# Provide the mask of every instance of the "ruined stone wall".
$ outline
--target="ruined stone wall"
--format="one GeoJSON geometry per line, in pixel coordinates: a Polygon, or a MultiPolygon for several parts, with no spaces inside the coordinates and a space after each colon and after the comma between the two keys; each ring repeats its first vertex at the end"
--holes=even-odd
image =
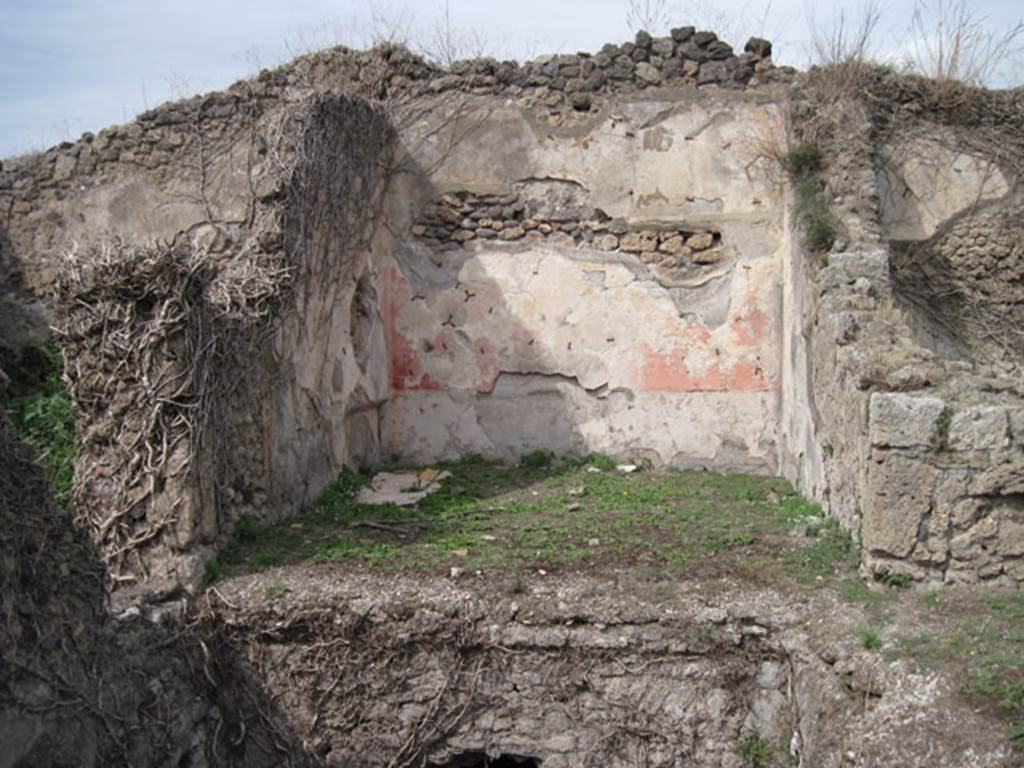
{"type": "Polygon", "coordinates": [[[12,199],[7,241],[29,288],[44,293],[57,280],[59,340],[68,359],[67,376],[79,419],[80,452],[73,505],[80,522],[91,530],[115,583],[167,597],[201,582],[204,564],[242,515],[271,521],[299,511],[349,461],[377,461],[376,418],[360,426],[358,412],[381,400],[386,379],[382,335],[373,319],[373,286],[362,280],[389,162],[390,128],[382,113],[356,98],[318,94],[300,81],[268,79],[206,97],[167,106],[122,129],[113,129],[7,170],[4,191],[12,199]]]}
{"type": "MultiPolygon", "coordinates": [[[[1018,97],[1008,94],[974,94],[962,113],[933,105],[919,81],[894,80],[884,74],[866,82],[876,98],[845,109],[843,125],[817,126],[826,153],[825,184],[844,229],[837,250],[822,257],[820,268],[808,260],[805,287],[786,285],[790,295],[811,299],[794,368],[811,371],[802,424],[810,440],[788,445],[787,471],[861,539],[866,573],[935,583],[1022,578],[1022,508],[1019,484],[1024,447],[1020,410],[1024,405],[1017,317],[1022,271],[1017,259],[1020,153],[1018,97]],[[822,485],[803,479],[819,463],[803,461],[797,450],[820,454],[822,485]],[[870,147],[872,176],[848,172],[865,147],[870,147]],[[887,114],[878,105],[909,104],[913,111],[887,114]]],[[[817,103],[823,115],[837,105],[817,103]]]]}
{"type": "Polygon", "coordinates": [[[1016,217],[1020,166],[1012,96],[983,107],[998,117],[972,133],[967,118],[908,119],[885,106],[921,103],[879,77],[875,101],[825,99],[803,80],[783,91],[765,41],[752,41],[740,57],[710,34],[681,29],[659,41],[646,36],[592,55],[548,57],[523,65],[479,59],[440,70],[399,48],[317,53],[219,93],[163,107],[137,120],[0,170],[5,297],[26,289],[44,295],[63,263],[71,387],[84,414],[78,496],[116,578],[195,584],[205,560],[241,515],[274,520],[302,509],[343,466],[429,462],[475,452],[509,461],[535,448],[576,455],[597,451],[660,465],[784,473],[861,538],[871,571],[953,580],[1016,573],[1019,498],[1012,482],[977,479],[1019,459],[1019,337],[1010,321],[1020,307],[1016,217]],[[826,268],[803,249],[777,165],[789,128],[825,149],[824,191],[843,230],[826,268]],[[913,421],[889,395],[909,392],[942,402],[925,409],[934,440],[891,443],[879,423],[913,421]],[[889,504],[903,492],[896,478],[920,475],[914,503],[889,504]],[[150,356],[124,342],[165,328],[150,356]],[[970,512],[946,515],[945,495],[970,512]],[[361,99],[387,105],[386,117],[361,99]]]}
{"type": "Polygon", "coordinates": [[[465,105],[459,124],[472,127],[455,146],[433,139],[440,131],[427,119],[401,132],[413,168],[437,168],[429,175],[406,174],[393,199],[394,255],[384,277],[383,315],[389,342],[392,398],[384,410],[386,448],[393,458],[421,463],[473,452],[508,461],[536,447],[576,456],[595,451],[665,465],[770,472],[777,470],[777,412],[780,383],[781,279],[786,248],[782,188],[771,179],[760,143],[781,142],[782,118],[773,96],[648,87],[643,93],[595,99],[590,111],[553,127],[533,105],[479,99],[465,105]]]}
{"type": "Polygon", "coordinates": [[[0,738],[4,747],[0,765],[177,765],[188,758],[195,746],[200,755],[212,721],[208,704],[197,699],[190,661],[175,643],[172,634],[156,626],[138,633],[127,627],[118,633],[104,611],[103,571],[84,532],[74,530],[69,515],[52,503],[44,477],[29,448],[16,439],[9,421],[0,413],[0,601],[2,656],[0,667],[0,738]]]}
{"type": "MultiPolygon", "coordinates": [[[[772,471],[775,447],[771,415],[777,386],[772,192],[757,181],[724,204],[721,190],[699,188],[704,172],[732,176],[753,156],[744,149],[729,163],[714,165],[712,142],[739,142],[744,131],[719,127],[734,117],[772,132],[779,121],[766,100],[738,98],[718,114],[698,106],[698,87],[740,91],[789,77],[771,65],[769,43],[754,40],[740,57],[712,34],[679,28],[670,38],[607,46],[598,54],[543,59],[521,66],[484,60],[437,69],[397,47],[319,52],[218,93],[159,107],[135,121],[0,167],[4,293],[19,309],[58,288],[61,335],[83,443],[73,502],[80,522],[90,528],[116,584],[169,598],[201,579],[203,565],[242,515],[272,521],[303,509],[343,465],[373,465],[388,457],[418,462],[474,449],[508,458],[538,444],[561,453],[602,450],[667,462],[772,471]],[[412,380],[423,333],[449,320],[436,300],[421,318],[404,290],[422,260],[448,285],[461,268],[446,248],[472,256],[489,226],[460,229],[456,240],[424,237],[440,196],[449,190],[464,208],[475,193],[514,195],[509,226],[486,217],[493,195],[464,218],[489,224],[515,249],[545,236],[551,302],[586,307],[585,329],[532,346],[529,313],[511,303],[469,333],[484,340],[513,332],[522,350],[497,349],[435,363],[465,369],[449,380],[440,369],[412,380]],[[591,179],[593,201],[569,172],[542,169],[575,144],[573,165],[585,165],[586,133],[600,128],[598,155],[642,144],[646,182],[637,186],[627,165],[591,179]],[[525,141],[550,129],[562,137],[536,169],[522,174],[509,150],[494,151],[502,120],[525,141]],[[466,393],[494,395],[487,429],[497,437],[437,441],[451,420],[477,419],[466,393]],[[448,414],[431,419],[425,444],[411,394],[443,384],[453,391],[448,414]],[[664,158],[691,140],[699,144],[690,190],[666,185],[664,158]],[[690,107],[665,94],[621,101],[630,117],[618,116],[617,94],[653,93],[662,85],[685,89],[690,107]],[[401,162],[390,162],[392,125],[401,133],[401,162]],[[731,423],[718,440],[702,445],[724,413],[731,423]],[[517,395],[540,389],[540,398],[522,398],[534,421],[525,425],[517,395]],[[387,180],[397,178],[387,211],[377,205],[387,180]],[[365,97],[388,107],[387,120],[358,100],[365,97]],[[500,116],[491,116],[499,95],[514,99],[500,116]],[[612,294],[620,301],[616,317],[602,318],[612,294]],[[486,173],[479,151],[493,152],[496,166],[486,173]],[[686,216],[670,214],[674,202],[686,202],[686,216]],[[636,309],[650,326],[638,332],[636,309]],[[659,413],[668,404],[683,420],[659,413]],[[635,419],[634,391],[643,402],[635,419]],[[769,246],[753,245],[767,231],[769,246]]],[[[500,252],[469,262],[473,288],[503,303],[532,278],[500,252]]]]}

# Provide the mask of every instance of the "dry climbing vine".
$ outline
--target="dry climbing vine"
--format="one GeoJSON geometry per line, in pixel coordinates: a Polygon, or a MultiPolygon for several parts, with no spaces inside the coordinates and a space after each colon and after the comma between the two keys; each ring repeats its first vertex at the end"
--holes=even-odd
{"type": "MultiPolygon", "coordinates": [[[[377,112],[338,96],[308,99],[266,117],[249,139],[261,157],[258,170],[250,162],[252,200],[248,220],[224,242],[223,236],[233,228],[208,220],[195,227],[214,226],[221,240],[213,249],[188,230],[172,241],[135,245],[116,238],[73,250],[65,258],[59,280],[60,337],[66,359],[69,390],[80,413],[82,446],[72,498],[77,520],[91,531],[114,583],[148,580],[154,562],[171,551],[190,548],[196,529],[220,529],[214,488],[230,461],[232,420],[246,397],[256,403],[273,370],[266,369],[268,343],[289,300],[300,317],[312,293],[333,289],[329,281],[312,279],[326,263],[334,282],[348,280],[345,254],[367,240],[380,199],[390,133],[380,129],[369,139],[364,133],[382,123],[377,112]]],[[[204,196],[207,220],[214,207],[204,196]]]]}

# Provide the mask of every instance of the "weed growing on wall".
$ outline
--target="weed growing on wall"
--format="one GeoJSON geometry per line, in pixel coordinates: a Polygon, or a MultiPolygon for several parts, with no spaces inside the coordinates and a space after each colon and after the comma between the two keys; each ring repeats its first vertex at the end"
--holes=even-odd
{"type": "Polygon", "coordinates": [[[796,201],[795,212],[803,230],[807,245],[816,251],[827,251],[836,239],[838,225],[828,205],[817,179],[808,178],[800,181],[796,189],[796,201]]]}
{"type": "Polygon", "coordinates": [[[931,439],[932,446],[937,452],[946,453],[953,451],[949,441],[949,433],[952,422],[953,412],[948,406],[942,411],[937,420],[934,432],[931,439]]]}
{"type": "Polygon", "coordinates": [[[75,434],[76,416],[62,378],[63,360],[53,346],[25,349],[17,353],[4,351],[0,356],[0,366],[10,378],[7,399],[0,401],[0,406],[9,411],[20,436],[35,450],[38,462],[44,467],[55,498],[62,506],[67,503],[74,475],[74,464],[78,449],[75,434]]]}
{"type": "Polygon", "coordinates": [[[746,768],[767,768],[773,763],[774,751],[758,734],[748,734],[739,741],[736,747],[736,754],[744,761],[746,768]]]}
{"type": "Polygon", "coordinates": [[[795,186],[795,214],[803,232],[806,244],[815,251],[824,252],[831,247],[837,236],[838,224],[828,205],[820,177],[824,162],[822,150],[815,142],[803,141],[790,148],[781,158],[782,162],[795,186]]]}

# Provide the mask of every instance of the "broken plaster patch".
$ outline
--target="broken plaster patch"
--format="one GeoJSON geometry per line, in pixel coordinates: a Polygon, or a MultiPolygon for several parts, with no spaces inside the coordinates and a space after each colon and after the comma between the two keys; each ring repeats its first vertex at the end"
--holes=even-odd
{"type": "Polygon", "coordinates": [[[452,476],[450,472],[433,469],[426,469],[419,472],[414,471],[398,472],[382,472],[375,475],[369,486],[362,489],[357,499],[360,504],[371,505],[394,504],[398,506],[411,506],[440,489],[442,480],[452,476]]]}

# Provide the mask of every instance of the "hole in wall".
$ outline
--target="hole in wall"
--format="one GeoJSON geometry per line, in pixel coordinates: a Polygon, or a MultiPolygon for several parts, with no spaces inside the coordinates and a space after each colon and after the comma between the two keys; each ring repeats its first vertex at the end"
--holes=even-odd
{"type": "Polygon", "coordinates": [[[530,757],[504,754],[494,758],[489,758],[485,752],[467,752],[453,757],[445,763],[431,763],[428,768],[538,768],[541,763],[536,758],[530,757]]]}

